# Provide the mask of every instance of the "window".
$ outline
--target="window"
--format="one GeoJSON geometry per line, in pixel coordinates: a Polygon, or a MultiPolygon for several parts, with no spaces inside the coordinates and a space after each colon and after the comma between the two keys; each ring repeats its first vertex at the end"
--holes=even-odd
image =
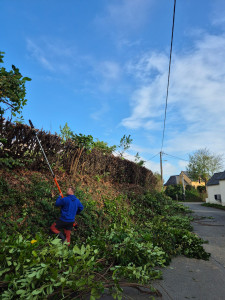
{"type": "Polygon", "coordinates": [[[214,195],[215,200],[219,202],[221,202],[221,194],[218,194],[214,195]]]}

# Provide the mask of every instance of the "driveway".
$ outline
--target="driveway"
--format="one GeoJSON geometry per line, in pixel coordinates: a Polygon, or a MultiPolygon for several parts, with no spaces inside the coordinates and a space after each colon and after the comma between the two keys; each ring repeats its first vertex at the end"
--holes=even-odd
{"type": "Polygon", "coordinates": [[[201,203],[184,203],[184,205],[189,207],[193,212],[194,220],[192,224],[194,228],[194,231],[197,235],[210,243],[203,245],[206,251],[211,253],[210,261],[191,259],[181,256],[173,259],[171,264],[163,272],[163,280],[155,282],[154,286],[158,288],[163,295],[161,299],[165,300],[170,299],[178,300],[187,299],[214,300],[225,300],[225,211],[213,208],[201,206],[201,203]]]}
{"type": "MultiPolygon", "coordinates": [[[[209,243],[204,245],[205,251],[212,253],[209,261],[187,258],[183,256],[179,256],[173,259],[171,263],[167,268],[163,269],[163,280],[154,281],[153,285],[161,292],[162,297],[156,297],[153,299],[172,300],[194,299],[203,300],[225,300],[225,211],[213,208],[201,206],[201,203],[184,203],[184,205],[190,207],[193,211],[194,220],[192,224],[196,233],[202,238],[209,241],[209,243]]],[[[149,295],[143,294],[136,290],[128,287],[124,292],[124,296],[123,299],[150,299],[149,295]]],[[[104,295],[100,299],[109,300],[114,299],[108,295],[104,295]]]]}

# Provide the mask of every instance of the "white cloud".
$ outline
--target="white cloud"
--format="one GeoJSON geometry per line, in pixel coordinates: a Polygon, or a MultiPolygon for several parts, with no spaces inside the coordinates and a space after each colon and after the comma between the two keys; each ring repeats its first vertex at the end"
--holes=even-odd
{"type": "Polygon", "coordinates": [[[155,75],[154,76],[156,77],[161,74],[165,72],[168,68],[168,58],[162,53],[158,53],[154,52],[152,53],[147,53],[145,54],[141,57],[136,60],[138,61],[130,61],[127,65],[127,69],[128,73],[133,74],[136,78],[141,80],[143,82],[149,82],[151,76],[155,75]]]}
{"type": "Polygon", "coordinates": [[[54,69],[54,68],[50,62],[47,58],[45,53],[44,53],[43,49],[36,44],[30,39],[27,39],[27,47],[28,51],[32,58],[33,58],[39,62],[43,67],[51,71],[55,70],[54,69]]]}
{"type": "Polygon", "coordinates": [[[120,49],[125,48],[133,48],[137,46],[140,46],[141,42],[141,40],[140,39],[136,40],[131,39],[131,40],[128,39],[123,37],[119,37],[117,38],[117,42],[116,46],[120,49]]]}
{"type": "MultiPolygon", "coordinates": [[[[164,162],[166,163],[163,163],[163,177],[165,183],[171,175],[176,175],[180,173],[180,168],[168,162],[164,162]]],[[[154,161],[150,161],[145,163],[146,168],[150,169],[154,174],[156,172],[160,174],[160,163],[152,162],[154,161]]]]}
{"type": "Polygon", "coordinates": [[[111,61],[104,61],[100,63],[99,67],[99,71],[104,78],[112,80],[116,80],[119,79],[121,71],[120,68],[119,64],[115,62],[111,61]]]}
{"type": "Polygon", "coordinates": [[[98,109],[99,110],[97,110],[90,115],[92,119],[96,120],[97,121],[101,120],[102,119],[104,114],[109,111],[110,108],[108,103],[107,102],[103,102],[98,109]]]}
{"type": "Polygon", "coordinates": [[[26,39],[28,54],[35,60],[43,67],[48,70],[56,72],[58,71],[67,74],[70,72],[76,61],[74,58],[76,52],[75,47],[70,46],[66,45],[66,43],[56,39],[50,39],[45,37],[41,37],[35,40],[30,38],[26,39]]]}
{"type": "Polygon", "coordinates": [[[217,1],[213,1],[213,9],[211,13],[212,24],[223,28],[225,27],[225,10],[224,1],[222,0],[215,0],[217,1]]]}
{"type": "MultiPolygon", "coordinates": [[[[77,82],[82,74],[85,72],[85,83],[83,80],[82,84],[89,92],[93,93],[93,81],[94,83],[94,89],[99,92],[107,93],[111,91],[115,84],[120,78],[122,73],[122,69],[116,61],[110,60],[97,60],[91,55],[80,54],[74,45],[70,45],[67,43],[56,39],[44,37],[43,36],[35,40],[28,38],[26,39],[27,45],[28,55],[34,60],[39,63],[42,67],[55,74],[60,74],[70,76],[70,80],[74,78],[77,82]]],[[[91,115],[94,118],[98,118],[99,113],[91,115]]],[[[101,108],[100,112],[106,111],[105,109],[101,108]]]]}
{"type": "Polygon", "coordinates": [[[120,23],[120,25],[136,27],[136,26],[140,26],[144,22],[146,17],[147,17],[147,11],[149,8],[152,2],[151,0],[131,0],[133,1],[127,0],[120,0],[117,5],[113,4],[115,5],[110,4],[108,7],[108,13],[110,18],[115,22],[120,23]]]}
{"type": "Polygon", "coordinates": [[[178,161],[178,165],[180,166],[182,170],[186,170],[186,168],[188,164],[188,162],[184,161],[178,161]]]}
{"type": "Polygon", "coordinates": [[[108,6],[107,6],[103,16],[98,16],[95,21],[98,24],[103,28],[109,28],[109,27],[115,31],[115,30],[120,33],[120,35],[124,32],[129,32],[137,29],[144,25],[146,21],[150,14],[150,9],[155,0],[117,0],[113,2],[109,2],[108,6]]]}
{"type": "MultiPolygon", "coordinates": [[[[195,45],[191,52],[180,55],[174,54],[172,59],[171,74],[165,137],[165,152],[174,153],[181,152],[186,153],[204,147],[208,147],[216,152],[224,151],[225,145],[224,135],[225,119],[225,40],[225,35],[210,35],[205,34],[195,45]]],[[[161,130],[164,116],[165,99],[169,58],[163,54],[151,53],[153,54],[146,54],[137,62],[128,64],[127,70],[140,80],[140,86],[133,93],[132,101],[130,102],[131,110],[131,115],[122,120],[122,125],[128,128],[142,129],[161,130]]]]}
{"type": "Polygon", "coordinates": [[[164,101],[166,75],[165,70],[162,71],[164,63],[165,58],[162,54],[158,56],[154,54],[148,58],[146,57],[139,62],[136,67],[129,64],[129,72],[133,71],[136,77],[143,80],[144,84],[133,93],[132,101],[131,102],[132,112],[131,116],[122,120],[122,125],[129,128],[136,128],[142,127],[146,129],[157,129],[159,124],[155,120],[159,118],[163,111],[162,105],[164,101]],[[156,73],[154,81],[149,84],[145,83],[147,79],[151,73],[156,73]]]}
{"type": "Polygon", "coordinates": [[[89,69],[89,74],[87,75],[91,75],[91,81],[89,76],[87,79],[90,82],[92,82],[92,90],[94,89],[97,96],[99,97],[99,94],[103,93],[107,93],[111,92],[113,88],[117,87],[117,92],[119,89],[119,81],[121,78],[123,71],[121,67],[116,61],[110,60],[97,60],[93,58],[88,62],[84,62],[84,64],[86,63],[89,69]]]}

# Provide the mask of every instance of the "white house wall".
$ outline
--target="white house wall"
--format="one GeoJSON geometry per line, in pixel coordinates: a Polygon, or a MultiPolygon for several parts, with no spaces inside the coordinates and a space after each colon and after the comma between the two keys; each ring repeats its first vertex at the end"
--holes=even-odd
{"type": "Polygon", "coordinates": [[[221,180],[219,181],[220,183],[220,187],[221,197],[222,203],[221,203],[224,207],[225,205],[225,180],[221,180]]]}
{"type": "Polygon", "coordinates": [[[225,206],[225,180],[220,180],[218,185],[213,185],[207,186],[208,198],[206,198],[206,201],[207,203],[220,204],[224,206],[225,206]],[[215,199],[215,195],[216,195],[219,194],[221,195],[221,202],[216,200],[215,199]]]}

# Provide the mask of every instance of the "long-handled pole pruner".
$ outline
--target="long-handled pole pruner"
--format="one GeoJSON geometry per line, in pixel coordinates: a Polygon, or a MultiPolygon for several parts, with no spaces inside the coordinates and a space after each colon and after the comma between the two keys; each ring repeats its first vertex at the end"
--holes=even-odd
{"type": "MultiPolygon", "coordinates": [[[[63,195],[59,185],[56,179],[56,177],[50,165],[45,153],[40,141],[37,135],[37,132],[34,130],[36,138],[38,142],[43,154],[48,166],[50,170],[56,185],[62,198],[63,198],[63,195]]],[[[34,129],[33,122],[32,124],[31,120],[29,120],[30,125],[32,129],[34,129]]]]}

